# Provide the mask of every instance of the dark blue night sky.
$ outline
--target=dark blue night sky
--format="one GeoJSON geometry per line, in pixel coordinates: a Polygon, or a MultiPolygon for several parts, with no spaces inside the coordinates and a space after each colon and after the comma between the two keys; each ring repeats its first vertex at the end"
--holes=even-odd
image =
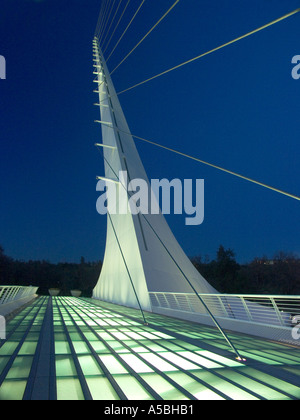
{"type": "MultiPolygon", "coordinates": [[[[92,42],[102,0],[2,0],[0,12],[0,54],[7,59],[7,80],[0,80],[0,134],[1,138],[0,171],[0,243],[8,255],[18,259],[43,259],[51,261],[79,261],[82,255],[89,261],[103,258],[106,234],[106,218],[96,213],[96,175],[103,175],[103,160],[93,144],[102,140],[100,128],[94,121],[98,118],[97,97],[93,92],[92,42]]],[[[296,195],[300,195],[299,168],[300,143],[299,126],[300,104],[300,81],[292,78],[292,58],[300,53],[300,13],[246,39],[119,96],[132,133],[199,158],[296,195]]],[[[235,251],[237,260],[243,262],[265,255],[271,257],[280,250],[300,254],[299,202],[137,140],[137,146],[150,178],[205,179],[205,220],[200,226],[184,226],[184,215],[166,217],[174,233],[188,255],[206,255],[213,259],[220,244],[235,251]]],[[[299,7],[299,0],[181,0],[167,17],[112,76],[118,92],[126,88],[267,23],[299,7]]],[[[171,0],[146,0],[136,20],[108,62],[109,69],[113,69],[175,1],[171,0]]],[[[141,1],[132,0],[107,52],[114,46],[141,1]]]]}

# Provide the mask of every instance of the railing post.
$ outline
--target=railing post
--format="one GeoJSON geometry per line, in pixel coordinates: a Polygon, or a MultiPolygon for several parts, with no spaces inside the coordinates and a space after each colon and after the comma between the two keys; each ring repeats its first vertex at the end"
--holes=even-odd
{"type": "Polygon", "coordinates": [[[175,309],[180,310],[180,305],[177,298],[177,296],[174,292],[174,298],[176,302],[177,308],[175,309]]]}
{"type": "Polygon", "coordinates": [[[272,297],[270,297],[270,300],[272,304],[276,314],[279,320],[279,323],[282,325],[280,326],[284,326],[284,322],[283,320],[280,312],[274,298],[272,297]]]}
{"type": "MultiPolygon", "coordinates": [[[[219,295],[221,296],[217,295],[213,295],[216,296],[218,301],[219,301],[220,305],[220,306],[223,310],[225,315],[227,314],[229,317],[230,319],[231,317],[229,313],[229,311],[226,307],[223,301],[223,298],[227,299],[226,298],[226,294],[225,296],[219,295]]],[[[226,305],[229,306],[229,305],[226,301],[226,305]]]]}
{"type": "Polygon", "coordinates": [[[250,311],[246,301],[245,300],[243,296],[240,296],[240,298],[244,307],[246,313],[248,317],[249,321],[253,321],[253,317],[252,316],[251,311],[250,311]]]}

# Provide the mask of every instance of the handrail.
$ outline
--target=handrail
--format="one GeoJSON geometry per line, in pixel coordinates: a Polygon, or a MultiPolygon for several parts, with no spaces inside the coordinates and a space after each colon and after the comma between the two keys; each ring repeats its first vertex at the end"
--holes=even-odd
{"type": "Polygon", "coordinates": [[[38,288],[37,287],[29,286],[0,286],[0,306],[6,304],[31,296],[35,295],[36,292],[38,288]]]}
{"type": "MultiPolygon", "coordinates": [[[[234,319],[238,321],[245,321],[274,326],[293,327],[292,318],[300,315],[300,296],[280,295],[256,295],[250,294],[246,295],[236,294],[199,294],[212,313],[217,317],[229,319],[234,319]]],[[[150,298],[153,307],[169,309],[188,313],[205,315],[206,311],[197,298],[194,293],[150,292],[150,298]]]]}

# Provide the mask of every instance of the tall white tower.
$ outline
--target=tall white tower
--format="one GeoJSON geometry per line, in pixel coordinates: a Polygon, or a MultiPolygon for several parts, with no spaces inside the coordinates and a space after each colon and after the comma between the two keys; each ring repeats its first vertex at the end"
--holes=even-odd
{"type": "MultiPolygon", "coordinates": [[[[148,311],[152,311],[149,292],[183,292],[218,293],[198,272],[180,247],[162,214],[140,214],[134,215],[129,212],[125,214],[113,214],[107,213],[107,234],[105,254],[101,274],[93,293],[94,298],[148,311]]],[[[99,95],[100,121],[102,128],[102,144],[98,145],[103,151],[105,166],[105,178],[109,190],[109,183],[113,183],[124,198],[125,185],[119,178],[120,171],[126,172],[129,181],[136,179],[142,179],[147,183],[150,192],[150,184],[125,118],[96,37],[93,43],[94,59],[94,66],[96,77],[97,91],[99,95]]],[[[126,192],[124,200],[126,207],[130,198],[126,192]]]]}

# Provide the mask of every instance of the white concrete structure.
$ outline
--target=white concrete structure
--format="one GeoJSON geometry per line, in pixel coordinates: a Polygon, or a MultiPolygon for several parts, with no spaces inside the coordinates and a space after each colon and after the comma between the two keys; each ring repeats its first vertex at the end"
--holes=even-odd
{"type": "MultiPolygon", "coordinates": [[[[93,293],[93,297],[99,299],[135,308],[141,308],[148,311],[152,310],[149,292],[172,292],[187,293],[195,291],[199,293],[218,293],[198,272],[178,244],[162,214],[133,215],[129,212],[125,214],[108,214],[107,227],[107,238],[105,254],[101,275],[93,293]]],[[[127,206],[129,197],[119,176],[119,171],[125,171],[128,175],[128,181],[135,179],[142,179],[146,181],[150,189],[150,184],[133,140],[103,57],[96,38],[93,42],[96,91],[99,95],[100,121],[102,128],[103,145],[98,145],[103,151],[105,163],[105,175],[108,190],[107,194],[109,203],[109,185],[113,182],[123,197],[124,202],[119,204],[127,206]]]]}

